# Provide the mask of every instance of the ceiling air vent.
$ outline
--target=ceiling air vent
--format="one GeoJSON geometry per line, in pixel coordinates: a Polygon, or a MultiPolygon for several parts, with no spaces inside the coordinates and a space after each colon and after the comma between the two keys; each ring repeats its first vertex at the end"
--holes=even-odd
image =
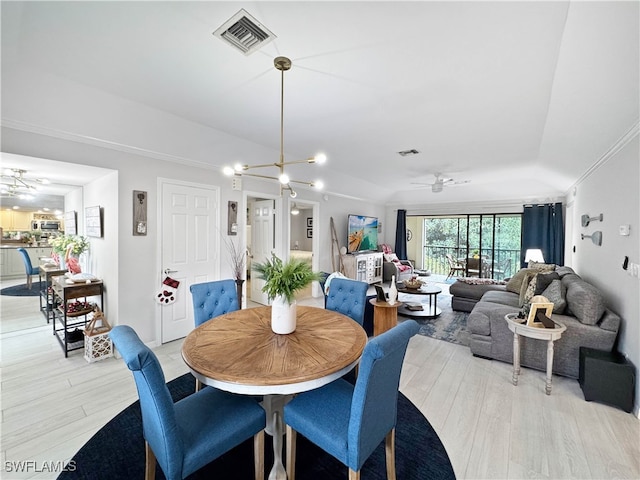
{"type": "Polygon", "coordinates": [[[237,13],[214,32],[213,35],[221,39],[247,56],[261,48],[275,38],[277,37],[243,9],[237,13]]]}
{"type": "Polygon", "coordinates": [[[398,152],[396,152],[400,155],[404,157],[406,156],[415,155],[419,153],[420,152],[415,149],[409,149],[411,150],[406,150],[398,152]]]}

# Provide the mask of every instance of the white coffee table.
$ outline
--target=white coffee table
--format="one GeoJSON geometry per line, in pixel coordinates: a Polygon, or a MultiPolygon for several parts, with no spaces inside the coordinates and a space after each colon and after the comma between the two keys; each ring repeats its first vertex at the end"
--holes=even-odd
{"type": "Polygon", "coordinates": [[[508,328],[514,333],[513,350],[513,384],[517,386],[518,380],[520,373],[520,337],[523,336],[529,338],[547,341],[547,351],[546,382],[545,391],[548,396],[551,392],[552,372],[554,349],[554,341],[560,339],[562,334],[566,330],[566,326],[558,322],[554,322],[556,326],[555,328],[546,328],[526,325],[526,320],[527,319],[517,319],[518,313],[504,315],[508,324],[508,328]],[[521,323],[517,320],[521,320],[525,323],[521,323]]]}

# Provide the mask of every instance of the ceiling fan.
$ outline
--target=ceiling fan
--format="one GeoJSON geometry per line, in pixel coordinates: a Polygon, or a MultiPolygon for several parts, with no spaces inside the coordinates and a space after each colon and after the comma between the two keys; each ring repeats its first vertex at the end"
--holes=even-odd
{"type": "Polygon", "coordinates": [[[448,178],[442,177],[442,174],[436,172],[435,177],[435,183],[426,183],[410,182],[415,185],[426,186],[431,186],[432,193],[437,193],[442,192],[445,186],[450,186],[466,184],[470,183],[470,180],[456,181],[452,178],[448,178]]]}

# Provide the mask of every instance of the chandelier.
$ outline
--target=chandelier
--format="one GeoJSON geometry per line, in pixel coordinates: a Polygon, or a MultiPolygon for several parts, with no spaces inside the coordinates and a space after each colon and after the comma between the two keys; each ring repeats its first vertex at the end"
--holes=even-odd
{"type": "Polygon", "coordinates": [[[41,185],[50,183],[47,179],[39,178],[32,180],[27,179],[23,176],[28,172],[26,170],[15,168],[11,168],[3,172],[1,176],[3,180],[0,184],[0,190],[3,196],[16,197],[28,200],[33,199],[36,192],[41,189],[41,185]]]}
{"type": "Polygon", "coordinates": [[[280,195],[284,190],[288,190],[291,198],[295,198],[297,195],[291,184],[300,184],[319,189],[323,189],[323,184],[320,180],[314,181],[303,181],[291,179],[285,172],[285,165],[300,164],[306,163],[311,164],[317,163],[322,165],[326,160],[326,155],[320,154],[303,160],[285,161],[284,156],[284,72],[290,69],[292,65],[291,59],[284,57],[276,57],[274,60],[274,67],[281,72],[281,92],[280,115],[280,156],[278,162],[254,165],[245,165],[237,164],[233,167],[227,166],[223,168],[223,173],[228,176],[249,176],[280,181],[280,195]],[[274,176],[251,173],[246,173],[247,170],[257,168],[264,168],[266,167],[275,167],[279,169],[279,176],[274,176]]]}

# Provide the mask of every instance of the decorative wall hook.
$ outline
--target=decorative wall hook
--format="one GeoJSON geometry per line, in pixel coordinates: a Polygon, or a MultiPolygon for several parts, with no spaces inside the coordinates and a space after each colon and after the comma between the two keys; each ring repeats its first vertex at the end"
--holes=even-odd
{"type": "Polygon", "coordinates": [[[602,232],[600,231],[596,231],[591,235],[587,235],[581,234],[581,238],[583,241],[586,237],[591,239],[593,244],[599,246],[603,245],[602,244],[602,232]]]}
{"type": "Polygon", "coordinates": [[[581,217],[581,221],[582,227],[587,227],[590,223],[592,221],[603,221],[603,214],[601,213],[600,215],[595,217],[591,217],[587,214],[582,215],[581,217]]]}

